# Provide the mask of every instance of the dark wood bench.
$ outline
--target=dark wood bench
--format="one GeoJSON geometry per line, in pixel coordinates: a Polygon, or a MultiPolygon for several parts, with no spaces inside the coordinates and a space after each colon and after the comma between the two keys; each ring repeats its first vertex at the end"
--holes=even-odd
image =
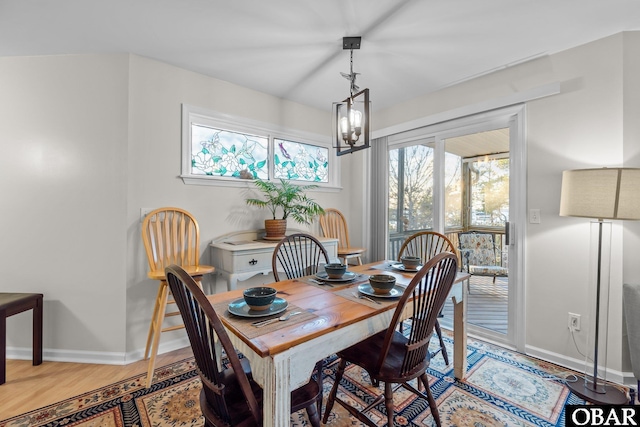
{"type": "Polygon", "coordinates": [[[42,342],[43,320],[43,294],[29,293],[0,293],[0,384],[4,384],[6,380],[6,321],[7,317],[29,310],[33,309],[33,354],[32,358],[34,366],[42,364],[42,342]]]}

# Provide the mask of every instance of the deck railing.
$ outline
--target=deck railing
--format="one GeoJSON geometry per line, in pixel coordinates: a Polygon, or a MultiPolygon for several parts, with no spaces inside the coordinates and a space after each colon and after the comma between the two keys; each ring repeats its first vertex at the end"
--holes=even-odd
{"type": "MultiPolygon", "coordinates": [[[[505,235],[503,230],[498,231],[482,229],[470,229],[469,231],[488,232],[493,234],[496,247],[497,264],[507,268],[507,249],[504,237],[505,235]]],[[[433,231],[429,229],[422,230],[414,230],[398,233],[391,233],[390,235],[387,256],[388,259],[392,260],[396,260],[400,249],[404,241],[410,236],[417,232],[424,231],[433,231]]],[[[445,235],[458,250],[459,247],[458,233],[464,231],[460,229],[461,230],[449,230],[443,234],[445,235]]],[[[457,253],[458,257],[458,264],[462,265],[459,253],[457,253]]]]}

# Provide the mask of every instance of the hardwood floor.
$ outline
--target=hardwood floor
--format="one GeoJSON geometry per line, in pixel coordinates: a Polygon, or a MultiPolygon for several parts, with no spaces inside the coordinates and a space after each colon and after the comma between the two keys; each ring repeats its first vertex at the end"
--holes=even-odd
{"type": "MultiPolygon", "coordinates": [[[[44,361],[40,366],[32,366],[31,360],[7,360],[7,382],[0,386],[0,424],[4,420],[72,397],[140,374],[146,373],[148,361],[144,360],[125,365],[105,365],[44,361]]],[[[157,356],[156,368],[193,356],[191,348],[188,347],[157,356]]]]}
{"type": "MultiPolygon", "coordinates": [[[[494,331],[505,334],[507,333],[508,313],[508,278],[504,277],[497,277],[494,285],[491,277],[472,276],[470,284],[470,292],[467,298],[467,322],[494,331]]],[[[448,300],[443,310],[445,321],[441,322],[443,326],[448,325],[453,317],[453,306],[450,300],[448,300]]]]}

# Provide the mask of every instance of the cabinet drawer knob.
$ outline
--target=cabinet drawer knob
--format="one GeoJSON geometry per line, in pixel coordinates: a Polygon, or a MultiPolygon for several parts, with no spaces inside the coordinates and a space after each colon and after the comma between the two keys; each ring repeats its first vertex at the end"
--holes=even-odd
{"type": "Polygon", "coordinates": [[[253,259],[250,261],[249,260],[249,264],[254,265],[258,262],[257,260],[253,259]]]}

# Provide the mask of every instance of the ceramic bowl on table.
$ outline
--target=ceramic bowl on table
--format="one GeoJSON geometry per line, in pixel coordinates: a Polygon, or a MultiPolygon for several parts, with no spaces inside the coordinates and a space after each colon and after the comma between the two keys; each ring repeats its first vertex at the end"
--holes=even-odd
{"type": "Polygon", "coordinates": [[[274,301],[277,293],[276,289],[269,287],[252,287],[254,288],[249,288],[244,291],[243,295],[245,302],[250,309],[253,310],[259,311],[268,309],[274,301]]]}
{"type": "Polygon", "coordinates": [[[324,266],[327,276],[331,279],[338,279],[342,278],[346,271],[348,267],[344,264],[338,263],[329,263],[324,266]]]}
{"type": "Polygon", "coordinates": [[[405,269],[411,270],[415,270],[419,267],[420,263],[420,259],[419,257],[411,256],[401,256],[401,261],[405,269]]]}
{"type": "Polygon", "coordinates": [[[395,285],[396,281],[395,277],[390,275],[382,274],[376,274],[370,276],[369,281],[370,285],[373,290],[375,294],[379,294],[381,295],[388,294],[395,285]]]}

